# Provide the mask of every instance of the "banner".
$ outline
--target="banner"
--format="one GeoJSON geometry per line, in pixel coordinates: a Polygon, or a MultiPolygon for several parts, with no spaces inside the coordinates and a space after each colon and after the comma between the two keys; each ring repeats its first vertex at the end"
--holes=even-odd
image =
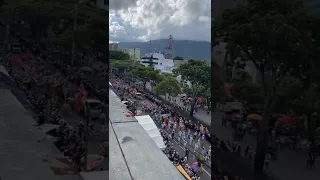
{"type": "Polygon", "coordinates": [[[178,171],[188,180],[192,180],[186,172],[182,167],[180,164],[179,166],[177,166],[178,171]]]}

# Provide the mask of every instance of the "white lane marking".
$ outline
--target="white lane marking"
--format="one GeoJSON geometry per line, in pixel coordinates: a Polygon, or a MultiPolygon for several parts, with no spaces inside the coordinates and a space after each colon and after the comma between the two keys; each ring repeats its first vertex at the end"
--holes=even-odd
{"type": "MultiPolygon", "coordinates": [[[[211,179],[211,175],[207,170],[206,172],[205,168],[202,168],[203,172],[205,172],[211,179]]],[[[183,150],[186,149],[180,145],[176,140],[172,140],[183,150]]]]}
{"type": "Polygon", "coordinates": [[[211,179],[211,174],[208,172],[203,168],[202,169],[211,179]]]}

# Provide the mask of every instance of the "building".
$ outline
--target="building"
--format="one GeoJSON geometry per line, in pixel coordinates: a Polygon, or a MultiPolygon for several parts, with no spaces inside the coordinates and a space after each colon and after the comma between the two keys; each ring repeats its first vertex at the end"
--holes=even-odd
{"type": "Polygon", "coordinates": [[[118,47],[118,43],[109,43],[109,51],[118,51],[119,50],[118,47]]]}
{"type": "Polygon", "coordinates": [[[140,48],[126,49],[128,48],[124,49],[124,53],[126,53],[130,56],[130,60],[134,60],[132,61],[137,62],[140,60],[141,56],[140,52],[140,48]]]}
{"type": "MultiPolygon", "coordinates": [[[[109,89],[109,117],[110,121],[109,126],[109,149],[110,165],[109,177],[114,180],[131,180],[135,179],[140,180],[162,180],[164,179],[181,180],[185,179],[177,169],[152,139],[139,123],[135,117],[127,117],[126,115],[129,111],[117,95],[112,89],[109,89]]],[[[112,84],[108,87],[112,88],[112,84]]]]}
{"type": "Polygon", "coordinates": [[[68,161],[56,147],[54,143],[56,139],[48,136],[46,132],[57,125],[46,124],[36,127],[37,123],[33,117],[32,112],[27,110],[32,106],[28,102],[25,95],[17,89],[13,80],[3,66],[0,66],[0,107],[1,124],[0,127],[0,166],[1,168],[0,179],[8,179],[17,180],[21,179],[32,180],[38,179],[55,180],[83,180],[75,173],[68,175],[59,175],[53,171],[53,167],[60,171],[73,168],[65,164],[60,162],[64,161],[68,161]]]}
{"type": "Polygon", "coordinates": [[[154,66],[154,68],[159,70],[163,73],[172,73],[172,71],[175,67],[175,65],[172,59],[166,59],[162,53],[158,52],[153,52],[155,53],[149,53],[143,56],[140,61],[140,64],[142,64],[146,66],[154,66]]]}

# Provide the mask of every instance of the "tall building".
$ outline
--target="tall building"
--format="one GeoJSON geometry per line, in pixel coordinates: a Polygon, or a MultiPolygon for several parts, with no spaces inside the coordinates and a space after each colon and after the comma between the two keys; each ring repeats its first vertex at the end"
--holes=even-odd
{"type": "Polygon", "coordinates": [[[118,43],[109,43],[109,51],[118,51],[118,43]]]}
{"type": "Polygon", "coordinates": [[[127,49],[128,48],[124,49],[124,53],[126,53],[130,56],[130,60],[132,60],[136,62],[140,61],[141,53],[140,55],[140,50],[139,48],[127,49]]]}

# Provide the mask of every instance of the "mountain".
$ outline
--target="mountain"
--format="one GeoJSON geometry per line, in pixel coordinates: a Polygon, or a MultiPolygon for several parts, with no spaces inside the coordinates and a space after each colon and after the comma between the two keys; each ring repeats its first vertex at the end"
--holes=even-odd
{"type": "MultiPolygon", "coordinates": [[[[211,43],[209,42],[200,41],[182,40],[173,40],[173,57],[178,56],[184,57],[184,59],[192,59],[205,60],[209,62],[210,62],[211,56],[211,43]]],[[[150,48],[150,42],[119,42],[118,47],[122,50],[126,48],[140,48],[141,54],[142,55],[149,52],[150,48]]],[[[168,39],[160,39],[158,40],[152,40],[151,43],[151,49],[163,52],[168,43],[168,39]]]]}

